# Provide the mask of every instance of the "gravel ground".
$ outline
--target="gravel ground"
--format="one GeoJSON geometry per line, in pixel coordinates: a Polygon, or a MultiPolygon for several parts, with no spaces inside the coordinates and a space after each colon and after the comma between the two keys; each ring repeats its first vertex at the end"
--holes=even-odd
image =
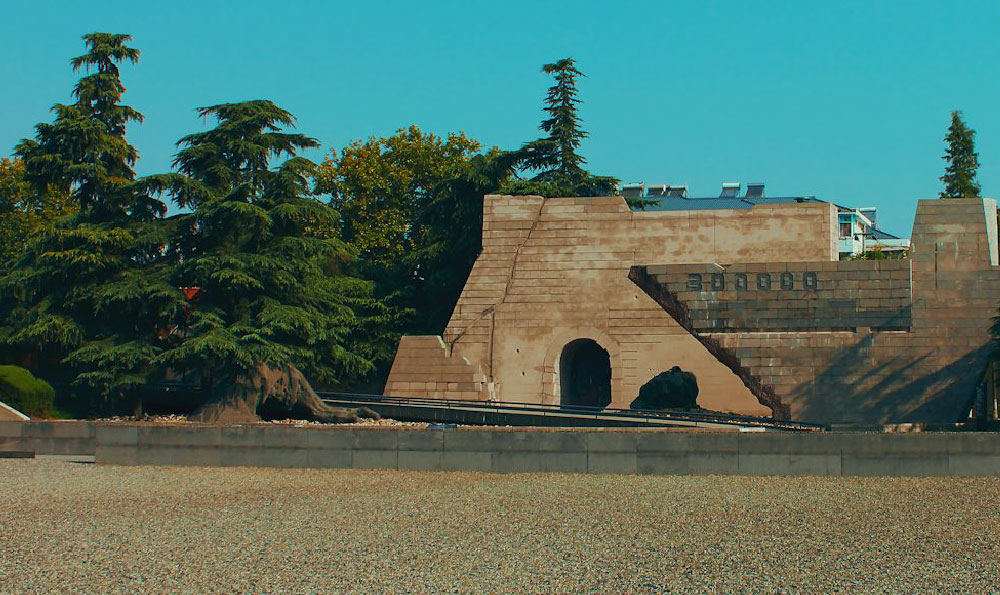
{"type": "Polygon", "coordinates": [[[784,592],[1000,592],[1000,479],[895,479],[596,476],[555,474],[506,475],[380,471],[130,467],[94,466],[47,460],[0,460],[0,592],[200,593],[455,592],[467,593],[784,592]]]}

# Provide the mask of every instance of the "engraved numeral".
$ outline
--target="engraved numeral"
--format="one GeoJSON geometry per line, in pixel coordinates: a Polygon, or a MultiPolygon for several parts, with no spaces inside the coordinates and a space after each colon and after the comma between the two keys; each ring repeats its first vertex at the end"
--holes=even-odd
{"type": "Polygon", "coordinates": [[[794,277],[792,273],[788,272],[784,272],[780,274],[780,286],[782,290],[794,290],[794,277]]]}

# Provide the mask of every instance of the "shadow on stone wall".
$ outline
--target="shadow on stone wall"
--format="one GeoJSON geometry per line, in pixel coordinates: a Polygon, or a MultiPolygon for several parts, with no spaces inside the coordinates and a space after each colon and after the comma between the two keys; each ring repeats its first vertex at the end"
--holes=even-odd
{"type": "Polygon", "coordinates": [[[721,345],[717,340],[696,331],[690,317],[688,307],[673,294],[647,273],[645,266],[632,266],[629,271],[628,278],[657,303],[683,328],[700,342],[710,354],[734,373],[757,399],[761,404],[771,409],[773,417],[777,419],[791,419],[790,409],[774,391],[772,387],[765,384],[745,366],[735,354],[721,345]]]}
{"type": "Polygon", "coordinates": [[[961,421],[973,398],[975,385],[988,358],[989,346],[985,346],[948,365],[936,366],[927,354],[917,357],[903,355],[887,359],[882,358],[873,365],[865,363],[872,360],[872,351],[879,334],[875,333],[865,336],[855,344],[841,348],[811,381],[801,384],[788,393],[786,402],[796,408],[795,420],[826,423],[831,421],[854,422],[879,422],[961,421]]]}

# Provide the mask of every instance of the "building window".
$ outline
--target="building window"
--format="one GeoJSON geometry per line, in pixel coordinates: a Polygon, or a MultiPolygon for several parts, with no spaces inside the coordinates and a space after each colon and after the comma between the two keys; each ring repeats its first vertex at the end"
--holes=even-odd
{"type": "Polygon", "coordinates": [[[850,221],[840,221],[840,238],[850,238],[852,234],[852,225],[850,221]]]}

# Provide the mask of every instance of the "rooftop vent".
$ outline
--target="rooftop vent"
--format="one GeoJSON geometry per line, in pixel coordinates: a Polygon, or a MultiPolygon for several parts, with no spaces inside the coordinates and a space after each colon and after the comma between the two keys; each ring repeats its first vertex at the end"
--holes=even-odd
{"type": "Polygon", "coordinates": [[[687,197],[687,192],[688,188],[687,185],[668,185],[667,188],[667,197],[687,197]]]}
{"type": "Polygon", "coordinates": [[[722,187],[722,191],[720,195],[721,198],[733,198],[737,197],[742,183],[736,182],[734,183],[723,183],[722,187]]]}
{"type": "Polygon", "coordinates": [[[746,198],[764,198],[764,190],[765,186],[764,183],[748,183],[747,185],[746,198]]]}
{"type": "Polygon", "coordinates": [[[666,184],[650,184],[647,189],[647,196],[666,196],[670,186],[666,184]]]}
{"type": "Polygon", "coordinates": [[[623,196],[627,198],[638,198],[644,195],[644,185],[641,181],[640,183],[633,183],[623,184],[622,191],[623,196]]]}

